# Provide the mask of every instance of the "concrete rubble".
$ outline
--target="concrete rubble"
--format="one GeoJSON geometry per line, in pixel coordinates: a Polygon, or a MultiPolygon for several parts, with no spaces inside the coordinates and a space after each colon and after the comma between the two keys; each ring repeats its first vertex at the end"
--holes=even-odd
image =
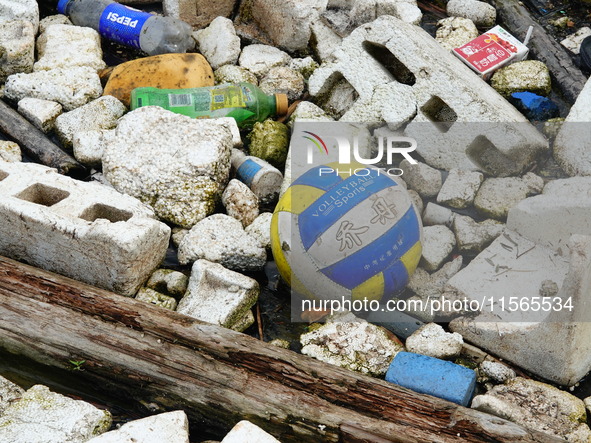
{"type": "Polygon", "coordinates": [[[226,210],[227,214],[239,220],[245,228],[251,224],[259,215],[259,202],[258,198],[250,189],[247,185],[235,179],[232,179],[222,194],[222,203],[226,210]]]}
{"type": "Polygon", "coordinates": [[[231,430],[223,439],[220,443],[241,443],[246,442],[269,443],[279,443],[279,441],[259,427],[246,420],[243,420],[236,424],[231,430]]]}
{"type": "Polygon", "coordinates": [[[464,216],[456,214],[453,220],[452,227],[456,237],[456,241],[459,251],[465,253],[469,253],[480,252],[502,233],[505,225],[495,220],[488,219],[481,222],[477,222],[469,216],[464,216]]]}
{"type": "Polygon", "coordinates": [[[439,325],[435,323],[428,323],[413,333],[406,341],[405,345],[407,350],[414,353],[425,355],[436,358],[445,359],[453,359],[459,355],[463,346],[463,340],[461,335],[457,333],[448,333],[439,325]]]}
{"type": "Polygon", "coordinates": [[[56,118],[62,113],[62,107],[58,102],[34,98],[26,97],[18,101],[18,112],[26,118],[36,127],[46,133],[53,130],[56,118]]]}
{"type": "Polygon", "coordinates": [[[291,102],[300,98],[304,90],[304,78],[302,74],[295,69],[285,66],[279,66],[270,69],[263,78],[259,81],[259,86],[267,95],[278,94],[286,94],[291,102]]]}
{"type": "Polygon", "coordinates": [[[0,160],[7,162],[22,162],[22,157],[21,150],[18,144],[14,142],[1,140],[0,143],[0,160]]]}
{"type": "Polygon", "coordinates": [[[57,15],[52,15],[45,17],[39,21],[39,28],[38,30],[39,34],[44,33],[46,29],[50,26],[54,24],[69,25],[74,25],[67,16],[60,14],[55,14],[57,15]]]}
{"type": "MultiPolygon", "coordinates": [[[[115,129],[109,130],[99,129],[89,130],[84,129],[73,133],[71,141],[72,149],[74,157],[82,164],[93,167],[100,167],[102,163],[102,159],[106,146],[116,142],[117,135],[115,129]]],[[[108,122],[108,118],[105,120],[108,122]]]]}
{"type": "Polygon", "coordinates": [[[486,360],[480,363],[479,368],[481,374],[487,377],[497,383],[505,383],[510,380],[516,377],[515,371],[502,363],[491,361],[486,360]]]}
{"type": "Polygon", "coordinates": [[[449,16],[456,17],[461,17],[469,19],[477,26],[483,28],[490,28],[494,26],[496,21],[496,9],[491,5],[485,2],[476,0],[450,0],[447,4],[447,12],[449,16]]]}
{"type": "Polygon", "coordinates": [[[161,293],[149,288],[141,288],[136,295],[135,299],[171,310],[176,310],[177,304],[176,300],[172,297],[161,293]]]}
{"type": "Polygon", "coordinates": [[[453,16],[441,20],[437,23],[438,27],[436,34],[436,39],[445,49],[450,50],[460,47],[476,38],[479,34],[475,24],[470,19],[462,17],[453,17],[453,16]]]}
{"type": "Polygon", "coordinates": [[[25,390],[10,381],[4,377],[0,376],[0,418],[4,411],[13,403],[21,398],[25,390]]]}
{"type": "Polygon", "coordinates": [[[216,18],[210,23],[208,27],[197,31],[193,34],[196,41],[198,49],[205,57],[213,69],[217,69],[225,65],[234,65],[237,61],[241,51],[240,44],[240,39],[237,35],[231,20],[221,16],[216,18]]]}
{"type": "Polygon", "coordinates": [[[591,36],[591,28],[587,27],[582,27],[573,34],[570,35],[560,42],[562,45],[573,53],[577,55],[579,54],[580,48],[582,42],[586,37],[591,36]]]}
{"type": "Polygon", "coordinates": [[[285,52],[272,46],[258,44],[254,44],[243,47],[239,60],[239,65],[256,75],[258,79],[263,78],[272,68],[277,67],[286,66],[291,62],[291,57],[285,52]]]}
{"type": "Polygon", "coordinates": [[[549,70],[545,64],[536,60],[527,60],[513,63],[500,69],[494,73],[491,79],[491,86],[505,97],[509,97],[512,93],[527,91],[535,93],[539,95],[547,96],[551,90],[551,79],[549,70]]]}
{"type": "Polygon", "coordinates": [[[17,1],[11,0],[2,0],[0,3],[0,22],[16,20],[24,20],[30,22],[33,26],[35,35],[36,34],[39,26],[39,9],[37,1],[33,0],[21,0],[17,1]]]}
{"type": "Polygon", "coordinates": [[[193,264],[187,291],[177,306],[177,312],[193,317],[206,322],[241,331],[248,328],[254,321],[250,308],[256,303],[259,293],[259,286],[256,280],[225,268],[219,264],[200,259],[193,264]]]}
{"type": "Polygon", "coordinates": [[[460,209],[466,208],[472,204],[479,188],[484,179],[482,173],[471,171],[465,171],[457,169],[452,169],[446,178],[437,196],[437,203],[449,206],[453,208],[460,209]]]}
{"type": "Polygon", "coordinates": [[[32,71],[34,59],[35,41],[35,31],[32,23],[22,20],[13,20],[11,21],[0,21],[0,81],[4,82],[9,75],[21,72],[27,73],[32,71]]]}
{"type": "Polygon", "coordinates": [[[384,329],[356,317],[350,313],[341,313],[334,316],[323,325],[311,331],[301,335],[302,353],[325,362],[377,377],[385,374],[392,359],[399,352],[405,348],[390,338],[384,329]]]}
{"type": "Polygon", "coordinates": [[[423,228],[422,255],[420,265],[426,270],[431,272],[437,270],[447,259],[456,245],[456,239],[453,232],[447,227],[440,225],[434,226],[427,226],[423,228]]]}

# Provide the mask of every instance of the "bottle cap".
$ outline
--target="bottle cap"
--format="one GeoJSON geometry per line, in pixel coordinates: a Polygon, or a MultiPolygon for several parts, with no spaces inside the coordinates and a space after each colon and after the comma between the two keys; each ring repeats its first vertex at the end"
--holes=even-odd
{"type": "Polygon", "coordinates": [[[286,94],[275,94],[276,106],[276,114],[279,115],[283,115],[287,114],[288,108],[288,99],[286,94]]]}

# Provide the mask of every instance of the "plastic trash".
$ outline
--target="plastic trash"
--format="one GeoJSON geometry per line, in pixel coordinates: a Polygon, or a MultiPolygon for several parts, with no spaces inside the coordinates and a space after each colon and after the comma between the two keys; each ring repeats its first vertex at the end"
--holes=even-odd
{"type": "Polygon", "coordinates": [[[180,20],[169,17],[162,17],[122,5],[111,0],[59,0],[57,9],[59,13],[69,16],[73,23],[80,26],[90,27],[96,30],[105,38],[123,45],[139,49],[150,55],[169,53],[183,53],[194,47],[195,43],[191,35],[192,29],[190,25],[180,20]]]}
{"type": "Polygon", "coordinates": [[[236,172],[236,176],[239,180],[248,185],[255,195],[265,204],[271,202],[278,196],[283,180],[283,176],[279,170],[260,158],[252,156],[246,156],[241,150],[233,149],[232,152],[231,163],[236,172]]]}
{"type": "Polygon", "coordinates": [[[263,121],[271,116],[286,114],[288,106],[287,94],[281,94],[267,95],[256,86],[245,82],[236,84],[224,84],[212,87],[208,87],[184,89],[161,89],[150,87],[135,88],[131,94],[131,110],[139,107],[154,105],[162,107],[173,112],[196,118],[234,117],[239,127],[251,127],[256,122],[263,121]]]}
{"type": "Polygon", "coordinates": [[[540,96],[531,92],[518,92],[512,94],[510,98],[510,102],[531,121],[545,121],[559,116],[559,109],[557,105],[547,97],[540,96]]]}

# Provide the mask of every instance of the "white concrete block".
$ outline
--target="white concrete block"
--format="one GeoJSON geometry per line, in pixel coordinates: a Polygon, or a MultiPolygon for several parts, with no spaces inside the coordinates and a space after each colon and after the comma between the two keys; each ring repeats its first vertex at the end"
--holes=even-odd
{"type": "Polygon", "coordinates": [[[442,186],[442,181],[441,172],[424,163],[418,162],[414,166],[407,160],[403,160],[400,164],[400,168],[404,171],[403,178],[409,188],[414,190],[419,193],[419,195],[426,198],[436,196],[439,192],[442,186]]]}
{"type": "Polygon", "coordinates": [[[429,323],[416,330],[413,334],[407,338],[405,345],[406,349],[411,352],[441,359],[452,359],[456,357],[461,353],[464,342],[462,336],[457,333],[448,333],[439,325],[435,323],[429,323]]]}
{"type": "Polygon", "coordinates": [[[223,65],[214,71],[214,76],[216,84],[247,82],[258,86],[258,80],[256,76],[251,72],[247,69],[241,66],[229,65],[223,65]]]}
{"type": "Polygon", "coordinates": [[[258,283],[254,279],[228,269],[219,264],[204,260],[198,260],[193,264],[187,292],[177,306],[177,312],[193,317],[206,322],[219,325],[227,328],[231,328],[242,319],[256,302],[260,291],[258,283]]]}
{"type": "Polygon", "coordinates": [[[33,24],[30,22],[22,20],[0,21],[0,82],[4,82],[9,75],[21,72],[28,73],[32,71],[34,59],[35,39],[35,30],[33,24]]]}
{"type": "Polygon", "coordinates": [[[439,225],[444,225],[450,227],[454,219],[455,214],[449,209],[431,202],[428,202],[423,212],[422,220],[424,226],[439,225]]]}
{"type": "Polygon", "coordinates": [[[214,214],[200,221],[184,236],[179,245],[178,252],[178,259],[181,264],[187,264],[199,259],[205,259],[222,265],[230,269],[240,271],[252,271],[262,269],[266,261],[266,251],[250,236],[246,235],[241,223],[234,218],[224,214],[214,214]]]}
{"type": "Polygon", "coordinates": [[[423,228],[422,255],[420,264],[426,271],[436,271],[447,259],[451,253],[456,243],[456,239],[453,232],[445,226],[441,225],[427,226],[423,228]]]}
{"type": "Polygon", "coordinates": [[[438,27],[436,34],[436,40],[446,49],[450,51],[455,48],[460,47],[478,37],[479,33],[474,23],[469,19],[461,17],[448,17],[437,22],[438,27]]]}
{"type": "Polygon", "coordinates": [[[38,2],[34,0],[0,0],[0,21],[20,20],[24,20],[32,23],[34,28],[34,32],[36,35],[39,25],[39,11],[38,2]]]}
{"type": "Polygon", "coordinates": [[[311,27],[312,36],[311,45],[318,59],[323,63],[334,60],[333,52],[339,47],[342,42],[342,38],[327,25],[320,20],[312,22],[311,27]]]}
{"type": "Polygon", "coordinates": [[[185,411],[179,410],[155,415],[125,423],[120,428],[103,434],[88,441],[88,443],[185,443],[189,443],[189,423],[185,411]]]}
{"type": "Polygon", "coordinates": [[[326,95],[342,78],[355,89],[361,100],[372,96],[376,87],[394,81],[413,87],[417,108],[417,115],[405,130],[406,135],[418,140],[417,151],[431,167],[449,170],[455,168],[470,170],[480,170],[496,175],[514,175],[528,168],[536,157],[548,149],[547,141],[538,132],[518,111],[458,59],[443,49],[426,31],[389,16],[384,16],[358,28],[345,38],[335,53],[336,62],[324,64],[313,73],[309,80],[309,90],[312,96],[326,95]],[[475,126],[474,122],[487,123],[475,126]]]}
{"type": "Polygon", "coordinates": [[[86,66],[97,71],[106,67],[106,63],[103,60],[100,37],[97,31],[89,27],[73,26],[65,24],[56,24],[48,26],[44,33],[39,36],[37,43],[38,60],[33,67],[35,71],[56,69],[59,68],[71,68],[77,66],[86,66]]]}
{"type": "Polygon", "coordinates": [[[9,76],[5,85],[5,96],[9,99],[16,101],[29,97],[59,102],[67,111],[77,108],[98,97],[102,94],[102,88],[99,76],[93,69],[86,67],[74,67],[63,69],[55,69],[47,71],[40,71],[29,73],[20,73],[9,76]]]}
{"type": "Polygon", "coordinates": [[[22,162],[22,155],[21,150],[18,144],[14,142],[10,141],[0,140],[0,160],[8,162],[22,162]]]}
{"type": "Polygon", "coordinates": [[[0,441],[15,443],[29,443],[33,442],[56,443],[76,443],[87,440],[108,430],[112,423],[111,415],[108,411],[98,409],[89,403],[79,400],[74,400],[68,397],[52,392],[46,386],[36,385],[25,392],[20,400],[13,402],[4,412],[0,419],[0,441]]]}
{"type": "Polygon", "coordinates": [[[0,418],[5,410],[10,404],[20,399],[25,390],[0,375],[0,418]]]}
{"type": "Polygon", "coordinates": [[[308,45],[311,33],[311,24],[319,19],[319,14],[323,12],[327,6],[327,0],[254,0],[252,3],[252,16],[258,24],[270,37],[276,45],[286,50],[291,52],[305,49],[308,45]]]}
{"type": "Polygon", "coordinates": [[[53,169],[31,163],[0,163],[0,170],[0,238],[0,254],[19,260],[24,260],[32,265],[125,295],[133,295],[165,256],[171,229],[154,219],[153,212],[139,201],[96,182],[81,182],[59,174],[53,169]]]}
{"type": "Polygon", "coordinates": [[[504,383],[516,377],[516,374],[514,370],[503,364],[498,362],[485,360],[480,363],[479,368],[479,372],[483,375],[491,379],[497,383],[504,383]]]}
{"type": "Polygon", "coordinates": [[[222,203],[226,209],[227,214],[235,218],[241,222],[244,227],[248,226],[256,219],[259,214],[259,202],[258,198],[250,189],[247,185],[236,179],[232,179],[222,194],[222,203]]]}
{"type": "Polygon", "coordinates": [[[57,117],[55,121],[55,131],[64,146],[71,149],[74,135],[78,132],[97,130],[105,130],[112,129],[117,125],[117,121],[126,111],[125,105],[113,96],[106,95],[84,105],[74,110],[62,114],[57,117]]]}
{"type": "Polygon", "coordinates": [[[104,151],[107,145],[115,142],[116,134],[116,130],[83,130],[75,132],[72,141],[72,145],[74,157],[81,163],[93,167],[99,167],[101,164],[104,151]]]}
{"type": "Polygon", "coordinates": [[[561,44],[576,55],[578,55],[580,51],[580,47],[583,40],[587,37],[591,35],[591,28],[587,27],[583,27],[579,29],[574,33],[570,35],[561,41],[561,44]]]}
{"type": "Polygon", "coordinates": [[[543,179],[530,172],[531,175],[524,179],[517,177],[487,178],[481,185],[474,200],[474,207],[481,213],[488,217],[500,220],[505,220],[510,209],[530,195],[541,191],[543,184],[543,179]]]}
{"type": "Polygon", "coordinates": [[[460,252],[480,252],[486,247],[503,232],[505,225],[495,220],[488,219],[481,222],[477,222],[468,216],[456,214],[453,219],[452,225],[456,238],[457,245],[460,252]]]}
{"type": "Polygon", "coordinates": [[[259,87],[268,95],[277,94],[286,94],[291,102],[300,98],[304,90],[305,85],[304,78],[301,73],[287,66],[280,66],[278,67],[271,68],[259,83],[259,87]]]}
{"type": "Polygon", "coordinates": [[[224,438],[221,443],[244,443],[248,442],[265,443],[280,443],[279,441],[259,427],[246,420],[243,420],[235,425],[229,433],[224,438]]]}
{"type": "Polygon", "coordinates": [[[55,14],[57,15],[52,15],[45,17],[39,21],[39,34],[44,33],[46,29],[50,26],[54,24],[69,25],[74,25],[66,15],[59,14],[55,14]]]}
{"type": "Polygon", "coordinates": [[[26,97],[18,101],[18,112],[36,127],[46,133],[52,130],[56,119],[62,112],[62,107],[58,102],[34,98],[26,97]]]}
{"type": "Polygon", "coordinates": [[[119,191],[134,196],[152,206],[159,218],[188,229],[214,211],[215,204],[226,184],[229,176],[232,135],[227,127],[205,119],[194,119],[153,106],[137,108],[120,119],[116,131],[116,142],[107,144],[102,159],[103,171],[107,179],[119,191]]]}
{"type": "Polygon", "coordinates": [[[208,27],[194,32],[193,35],[197,43],[199,50],[211,65],[214,70],[224,65],[230,64],[235,65],[241,52],[240,39],[237,35],[231,20],[224,17],[217,17],[212,21],[208,27]]]}
{"type": "Polygon", "coordinates": [[[239,65],[247,69],[256,75],[259,79],[265,76],[272,67],[286,66],[290,63],[291,57],[285,52],[272,46],[257,44],[252,44],[243,48],[239,58],[239,65]]]}
{"type": "Polygon", "coordinates": [[[268,212],[264,212],[259,215],[252,223],[245,228],[246,233],[253,237],[260,246],[265,248],[266,250],[270,250],[271,246],[271,240],[270,236],[271,228],[272,213],[268,212]]]}
{"type": "Polygon", "coordinates": [[[457,169],[451,169],[437,196],[437,203],[444,204],[459,209],[465,208],[472,204],[479,188],[484,178],[482,173],[471,171],[465,171],[457,169]]]}

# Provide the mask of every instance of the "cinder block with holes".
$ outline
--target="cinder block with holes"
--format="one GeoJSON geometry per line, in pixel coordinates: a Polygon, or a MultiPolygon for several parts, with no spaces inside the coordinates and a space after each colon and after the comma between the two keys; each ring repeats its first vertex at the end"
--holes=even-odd
{"type": "Polygon", "coordinates": [[[132,296],[164,258],[170,235],[170,227],[154,219],[153,211],[133,197],[123,195],[112,189],[96,182],[82,182],[59,174],[53,169],[30,163],[8,163],[0,161],[0,254],[124,295],[132,296]]]}
{"type": "MultiPolygon", "coordinates": [[[[548,142],[515,108],[459,60],[444,49],[424,30],[390,16],[382,16],[374,21],[359,27],[346,38],[335,52],[337,62],[324,64],[313,73],[309,81],[309,91],[313,96],[326,97],[334,86],[346,80],[357,92],[360,100],[370,100],[376,87],[393,82],[411,86],[415,97],[417,114],[405,130],[406,135],[418,139],[417,152],[432,166],[448,170],[454,168],[483,171],[495,175],[516,175],[530,166],[537,156],[548,149],[548,142]]],[[[379,135],[388,135],[389,131],[385,129],[379,135]]]]}

